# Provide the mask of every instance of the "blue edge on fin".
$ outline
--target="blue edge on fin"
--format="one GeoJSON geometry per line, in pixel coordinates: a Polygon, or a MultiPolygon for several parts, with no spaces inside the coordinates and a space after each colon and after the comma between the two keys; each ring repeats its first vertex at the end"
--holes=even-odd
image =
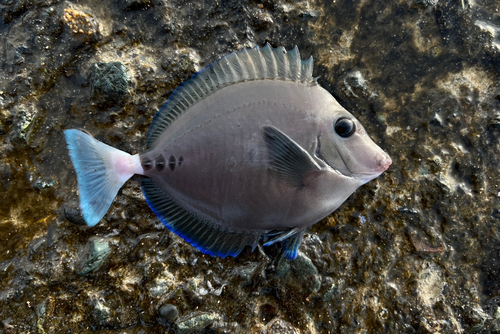
{"type": "MultiPolygon", "coordinates": [[[[164,102],[155,115],[148,130],[147,140],[145,141],[149,142],[149,134],[154,127],[156,122],[158,121],[159,117],[162,113],[163,108],[169,103],[172,98],[182,90],[184,85],[186,85],[203,72],[209,69],[212,65],[216,63],[221,60],[217,60],[213,62],[208,66],[201,70],[196,73],[194,73],[190,79],[182,83],[173,91],[165,102],[164,102]]],[[[147,145],[148,147],[146,148],[150,149],[149,145],[147,145]]],[[[226,56],[221,59],[223,59],[228,56],[226,56]]]]}
{"type": "Polygon", "coordinates": [[[213,224],[202,219],[194,215],[181,207],[162,190],[154,184],[153,180],[146,178],[141,181],[144,194],[149,205],[153,211],[161,220],[169,230],[177,234],[185,240],[205,254],[216,256],[225,257],[229,255],[235,257],[243,250],[245,246],[250,245],[254,250],[260,238],[259,234],[229,231],[221,229],[213,224]]]}
{"type": "Polygon", "coordinates": [[[262,236],[261,234],[229,231],[220,228],[194,215],[181,207],[162,190],[154,184],[153,180],[149,178],[144,178],[141,182],[142,187],[147,203],[168,229],[176,234],[205,254],[224,258],[229,255],[236,258],[246,246],[250,245],[253,251],[257,245],[260,239],[276,236],[264,244],[266,246],[281,241],[284,252],[287,259],[292,260],[296,258],[298,250],[302,240],[304,229],[297,229],[295,233],[290,230],[269,232],[269,234],[262,236]]]}

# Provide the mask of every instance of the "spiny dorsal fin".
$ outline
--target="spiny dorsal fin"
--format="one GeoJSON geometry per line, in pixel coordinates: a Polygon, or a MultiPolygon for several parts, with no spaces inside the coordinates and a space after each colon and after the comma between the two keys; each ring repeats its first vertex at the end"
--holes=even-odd
{"type": "Polygon", "coordinates": [[[312,77],[313,63],[312,56],[307,60],[302,61],[297,47],[287,53],[283,47],[273,48],[268,44],[261,49],[257,46],[251,49],[245,49],[238,52],[234,52],[213,63],[203,70],[194,75],[190,80],[177,88],[163,105],[155,116],[147,136],[147,149],[151,148],[154,142],[173,121],[193,105],[200,100],[221,88],[229,85],[245,81],[258,80],[283,80],[301,82],[316,85],[316,79],[312,77]]]}

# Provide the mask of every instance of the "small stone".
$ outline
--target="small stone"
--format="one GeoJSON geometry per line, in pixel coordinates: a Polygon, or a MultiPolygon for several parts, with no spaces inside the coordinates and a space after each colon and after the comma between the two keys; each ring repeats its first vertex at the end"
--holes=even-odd
{"type": "Polygon", "coordinates": [[[268,323],[267,325],[261,333],[262,334],[300,334],[300,331],[291,325],[290,323],[280,319],[274,319],[274,320],[268,323]]]}
{"type": "Polygon", "coordinates": [[[417,282],[417,291],[418,295],[424,304],[430,307],[432,307],[442,294],[445,284],[443,277],[443,272],[441,268],[436,264],[432,262],[426,261],[422,265],[417,282]]]}
{"type": "Polygon", "coordinates": [[[262,31],[271,29],[274,24],[273,18],[270,14],[260,11],[259,11],[254,14],[254,25],[256,29],[262,31]]]}
{"type": "Polygon", "coordinates": [[[83,36],[87,39],[94,35],[98,33],[99,29],[99,25],[92,15],[76,8],[66,8],[62,17],[62,21],[72,35],[77,36],[83,36]]]}
{"type": "Polygon", "coordinates": [[[161,276],[160,274],[155,280],[150,283],[147,284],[146,287],[151,295],[151,296],[155,297],[159,297],[167,293],[174,285],[175,279],[173,275],[169,272],[168,271],[164,271],[161,276]]]}
{"type": "Polygon", "coordinates": [[[284,277],[289,272],[291,268],[290,263],[291,262],[284,257],[282,257],[279,261],[276,268],[276,276],[279,277],[284,277]]]}
{"type": "Polygon", "coordinates": [[[306,277],[310,275],[318,275],[318,271],[317,269],[312,262],[306,255],[299,251],[295,260],[291,262],[291,266],[292,270],[297,277],[306,277]]]}
{"type": "Polygon", "coordinates": [[[38,178],[32,185],[33,188],[36,189],[40,190],[53,187],[58,183],[52,178],[38,178]]]}
{"type": "Polygon", "coordinates": [[[21,106],[18,110],[14,120],[15,132],[14,142],[19,145],[26,145],[31,143],[31,142],[38,132],[40,123],[39,120],[41,121],[42,115],[39,115],[38,111],[34,107],[30,106],[21,106]]]}
{"type": "Polygon", "coordinates": [[[284,257],[279,260],[276,270],[276,277],[282,277],[286,276],[290,271],[297,281],[309,284],[309,293],[320,290],[321,284],[320,277],[317,269],[312,262],[306,255],[299,251],[295,260],[289,260],[284,257]]]}
{"type": "Polygon", "coordinates": [[[91,97],[103,103],[110,102],[110,103],[115,102],[126,101],[130,96],[129,86],[131,81],[131,79],[128,68],[122,62],[114,62],[104,63],[94,63],[91,72],[91,97]]]}
{"type": "Polygon", "coordinates": [[[446,195],[451,195],[451,194],[453,191],[452,183],[443,173],[439,173],[435,179],[434,184],[440,188],[446,195]]]}
{"type": "Polygon", "coordinates": [[[303,11],[300,14],[299,12],[299,17],[304,18],[315,18],[320,16],[321,14],[321,12],[317,10],[311,9],[303,11]]]}
{"type": "Polygon", "coordinates": [[[166,320],[171,322],[172,321],[178,316],[178,311],[177,307],[171,304],[167,304],[161,307],[159,312],[161,317],[166,320]]]}
{"type": "Polygon", "coordinates": [[[76,203],[69,203],[64,205],[64,210],[63,208],[65,218],[70,222],[77,225],[87,225],[87,224],[82,214],[80,209],[76,203]]]}
{"type": "Polygon", "coordinates": [[[356,72],[349,73],[344,80],[342,91],[346,97],[355,98],[368,98],[372,97],[376,95],[375,93],[371,92],[365,79],[363,75],[360,71],[354,71],[356,72]]]}
{"type": "Polygon", "coordinates": [[[204,314],[196,315],[188,318],[177,323],[178,329],[177,334],[187,334],[197,332],[211,325],[215,320],[220,317],[216,314],[212,313],[210,314],[206,313],[204,314]]]}
{"type": "Polygon", "coordinates": [[[95,305],[94,312],[94,313],[98,319],[103,320],[107,320],[111,315],[111,309],[105,305],[104,306],[104,302],[100,300],[98,300],[95,305]]]}
{"type": "Polygon", "coordinates": [[[443,120],[440,114],[439,115],[440,110],[437,110],[434,114],[430,122],[431,125],[433,125],[442,127],[443,125],[443,120]]]}
{"type": "Polygon", "coordinates": [[[81,254],[80,260],[75,269],[78,275],[85,275],[92,271],[96,270],[102,265],[104,261],[111,252],[111,249],[109,245],[109,241],[105,238],[92,238],[87,244],[81,254]]]}

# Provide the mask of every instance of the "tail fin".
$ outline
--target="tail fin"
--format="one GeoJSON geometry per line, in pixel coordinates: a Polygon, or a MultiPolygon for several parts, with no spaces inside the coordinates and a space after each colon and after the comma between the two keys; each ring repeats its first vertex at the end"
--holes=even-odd
{"type": "Polygon", "coordinates": [[[76,130],[64,130],[65,135],[71,159],[77,174],[77,178],[80,198],[80,205],[84,219],[90,227],[97,224],[107,212],[118,191],[127,180],[134,174],[143,174],[143,170],[140,163],[138,154],[133,156],[127,153],[114,148],[96,140],[91,136],[83,132],[76,130]]]}

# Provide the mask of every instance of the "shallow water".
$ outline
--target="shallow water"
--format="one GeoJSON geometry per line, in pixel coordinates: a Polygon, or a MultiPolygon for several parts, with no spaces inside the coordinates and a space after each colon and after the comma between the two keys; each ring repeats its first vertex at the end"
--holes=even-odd
{"type": "Polygon", "coordinates": [[[499,197],[498,166],[500,126],[498,1],[328,1],[295,2],[279,1],[170,2],[128,0],[118,4],[95,1],[67,2],[17,2],[0,6],[0,158],[0,318],[5,333],[114,332],[126,333],[207,332],[277,333],[280,326],[291,333],[466,333],[499,331],[499,197]],[[207,257],[167,231],[145,203],[136,176],[124,186],[101,225],[91,228],[79,224],[76,178],[66,151],[62,130],[81,127],[106,143],[134,154],[144,149],[146,132],[156,111],[176,87],[209,63],[235,50],[268,42],[274,46],[299,47],[303,58],[313,55],[319,83],[360,120],[376,143],[389,152],[394,164],[380,177],[362,187],[334,213],[309,231],[295,263],[281,259],[276,246],[226,259],[207,257]],[[116,72],[127,88],[106,86],[96,78],[95,63],[121,62],[125,70],[116,72]],[[171,322],[160,315],[161,307],[169,304],[178,309],[178,316],[171,322]],[[99,259],[99,267],[87,273],[89,259],[99,259]]]}

